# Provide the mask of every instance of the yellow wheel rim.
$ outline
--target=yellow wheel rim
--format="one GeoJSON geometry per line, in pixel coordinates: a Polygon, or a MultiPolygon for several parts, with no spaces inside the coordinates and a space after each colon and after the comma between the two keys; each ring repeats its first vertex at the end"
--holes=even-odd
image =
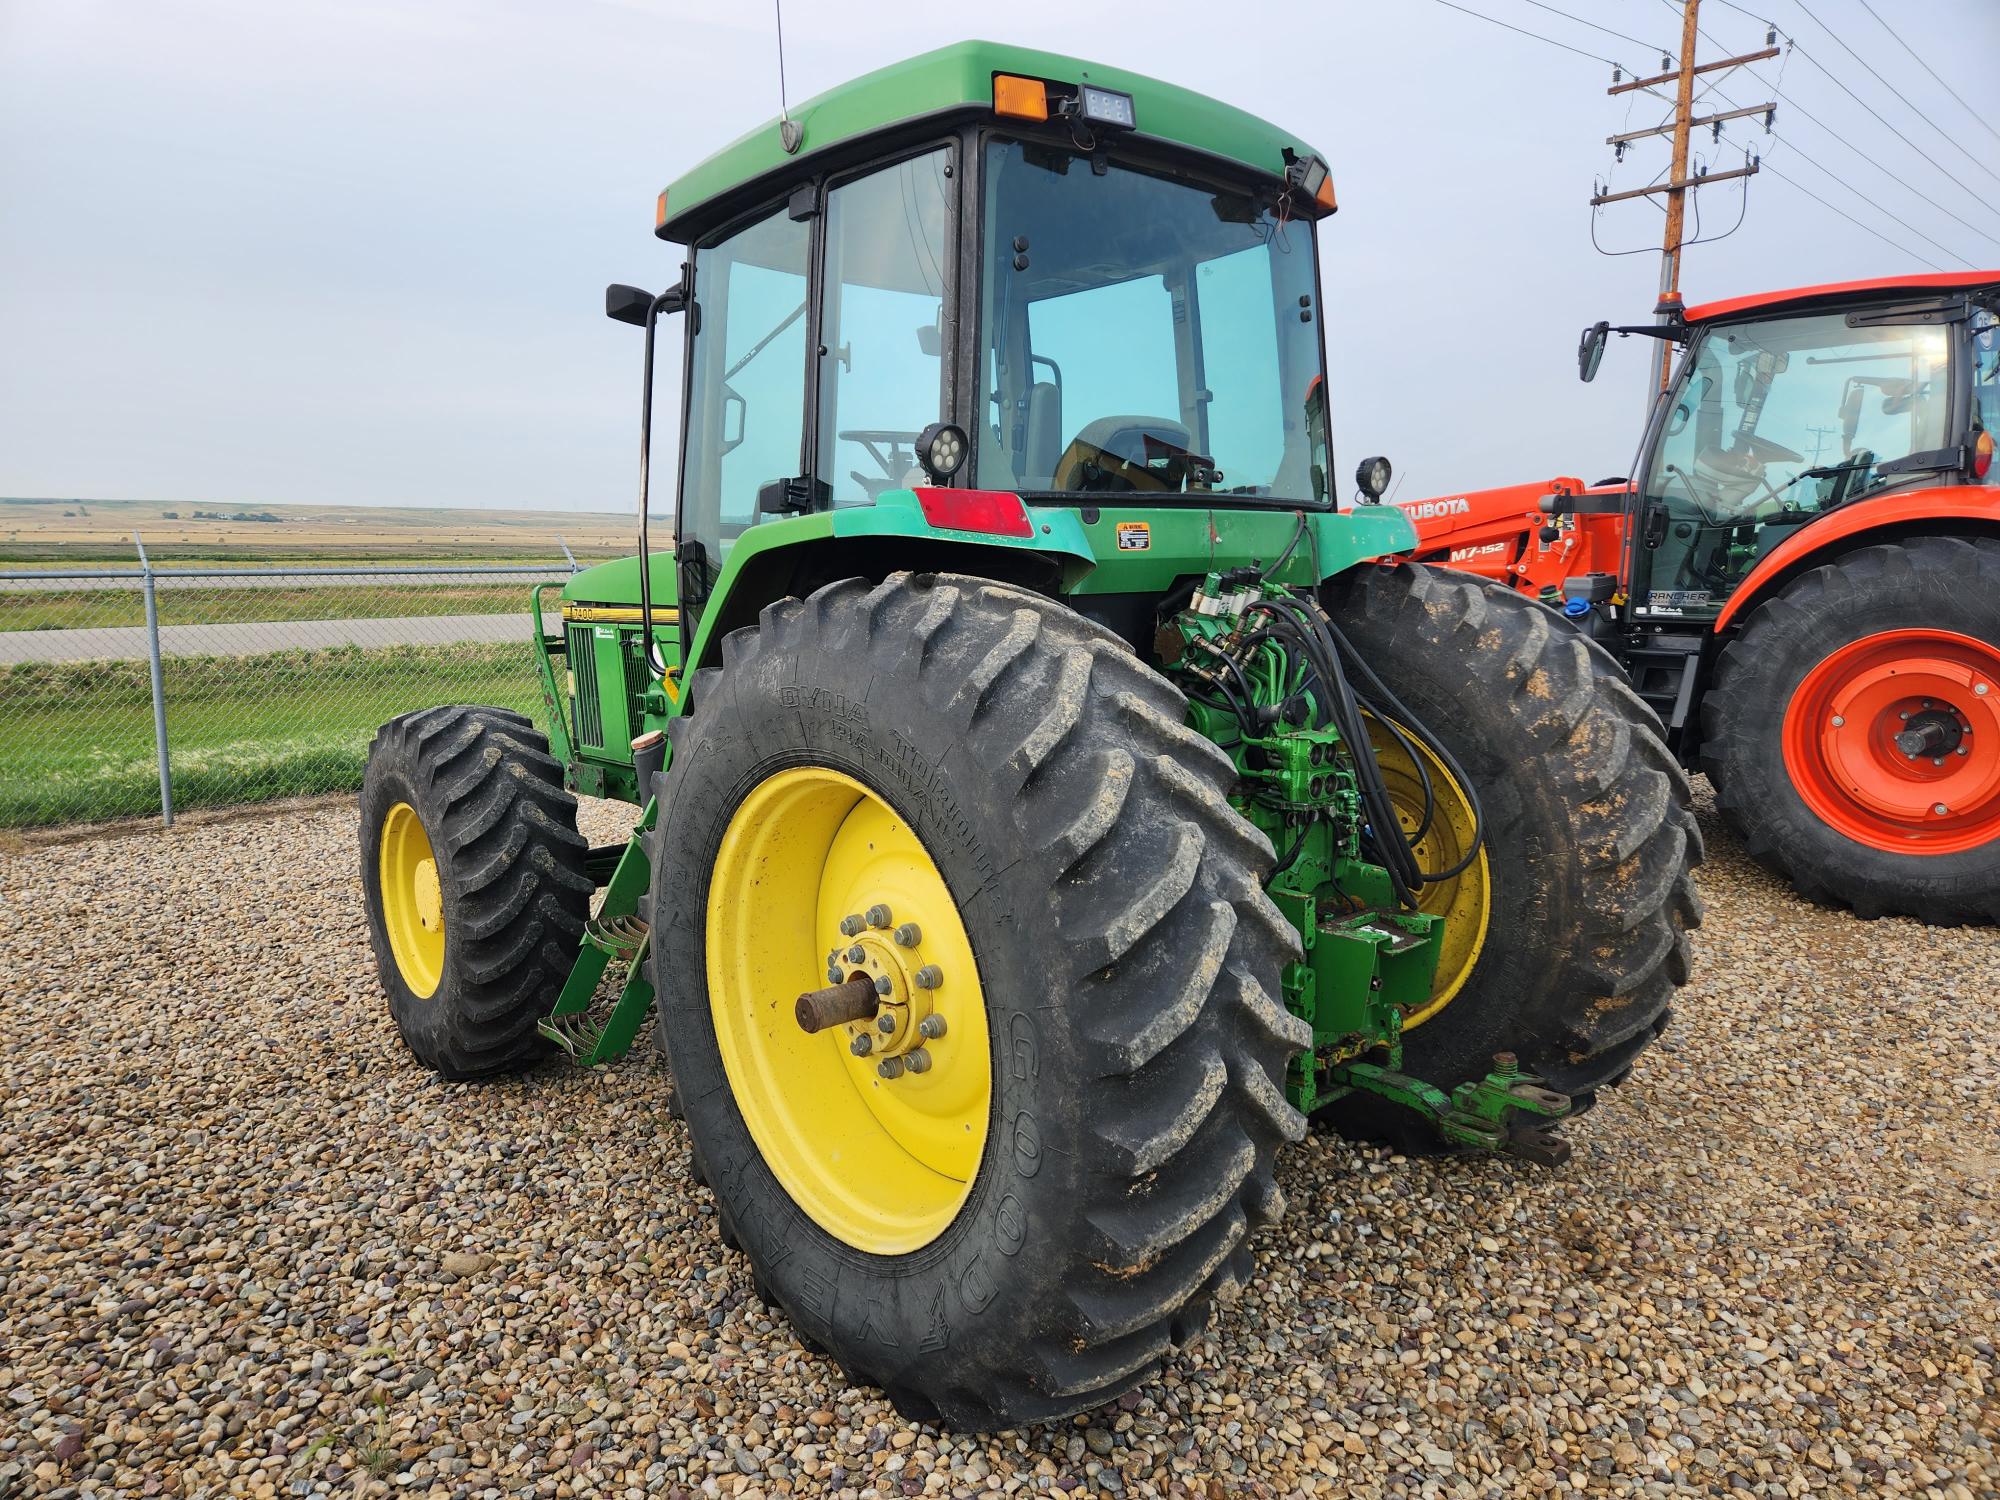
{"type": "Polygon", "coordinates": [[[417,998],[430,998],[438,988],[443,972],[445,935],[441,888],[433,847],[413,806],[399,802],[386,813],[381,830],[379,857],[379,883],[384,921],[392,954],[406,985],[417,998]]]}
{"type": "Polygon", "coordinates": [[[955,902],[922,842],[882,798],[848,774],[809,765],[780,771],[757,785],[733,814],[709,880],[706,922],[708,992],[719,1051],[735,1102],[765,1161],[799,1207],[832,1236],[855,1249],[883,1255],[908,1253],[932,1241],[951,1223],[968,1196],[986,1145],[992,1081],[986,1010],[976,961],[955,902]],[[806,1033],[794,1015],[799,994],[866,973],[888,989],[879,1016],[806,1033]]]}
{"type": "MultiPolygon", "coordinates": [[[[1420,887],[1418,909],[1444,918],[1438,965],[1429,1003],[1405,1016],[1404,1030],[1419,1026],[1443,1010],[1462,989],[1482,952],[1491,917],[1491,877],[1487,853],[1483,845],[1476,859],[1453,880],[1420,887]]],[[[1434,753],[1406,731],[1429,776],[1435,803],[1430,828],[1414,847],[1419,868],[1429,871],[1448,868],[1460,862],[1474,837],[1475,818],[1466,792],[1434,753]]],[[[1370,718],[1368,732],[1392,802],[1406,835],[1422,823],[1424,804],[1423,782],[1409,754],[1380,722],[1370,718]]]]}

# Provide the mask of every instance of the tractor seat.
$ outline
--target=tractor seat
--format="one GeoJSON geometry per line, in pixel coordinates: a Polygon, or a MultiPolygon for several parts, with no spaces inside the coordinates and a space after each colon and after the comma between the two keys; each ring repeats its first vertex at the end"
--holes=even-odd
{"type": "Polygon", "coordinates": [[[1176,491],[1183,490],[1190,454],[1191,432],[1184,424],[1167,419],[1134,415],[1118,415],[1095,419],[1079,431],[1057,462],[1054,475],[1056,489],[1080,491],[1176,491]]]}

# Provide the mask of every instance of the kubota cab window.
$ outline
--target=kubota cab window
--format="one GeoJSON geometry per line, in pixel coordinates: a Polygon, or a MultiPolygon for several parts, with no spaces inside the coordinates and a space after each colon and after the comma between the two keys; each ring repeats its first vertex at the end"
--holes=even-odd
{"type": "MultiPolygon", "coordinates": [[[[1975,421],[1981,430],[2000,438],[2000,296],[1976,305],[1970,324],[1970,354],[1975,421]]],[[[1989,467],[1983,483],[2000,487],[2000,462],[1989,467]]]]}
{"type": "Polygon", "coordinates": [[[1639,567],[1646,580],[1637,606],[1660,615],[1712,616],[1760,558],[1814,515],[1895,482],[1880,466],[1945,445],[1950,411],[1949,336],[1940,324],[1849,327],[1843,313],[1768,319],[1718,327],[1702,333],[1673,391],[1645,476],[1646,523],[1639,567]]]}
{"type": "Polygon", "coordinates": [[[1278,218],[1269,199],[1180,181],[1057,147],[996,139],[985,153],[981,311],[983,409],[975,415],[975,482],[984,488],[1100,496],[1206,492],[1291,505],[1325,504],[1329,463],[1320,413],[1322,361],[1312,225],[1278,218]]]}

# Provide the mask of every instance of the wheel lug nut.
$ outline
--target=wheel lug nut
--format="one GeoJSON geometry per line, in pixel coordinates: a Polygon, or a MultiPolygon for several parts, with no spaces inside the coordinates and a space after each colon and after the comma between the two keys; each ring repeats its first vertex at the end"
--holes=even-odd
{"type": "Polygon", "coordinates": [[[1844,726],[1844,716],[1836,715],[1832,717],[1831,722],[1834,727],[1840,727],[1844,726]]]}
{"type": "Polygon", "coordinates": [[[865,1032],[854,1037],[850,1045],[850,1050],[855,1057],[864,1057],[870,1054],[873,1048],[873,1039],[865,1032]]]}
{"type": "Polygon", "coordinates": [[[928,964],[921,967],[914,977],[917,987],[928,990],[939,988],[942,982],[942,971],[937,965],[928,964]]]}
{"type": "Polygon", "coordinates": [[[908,1053],[905,1062],[910,1072],[920,1074],[928,1071],[931,1066],[931,1060],[926,1049],[919,1047],[908,1053]]]}
{"type": "Polygon", "coordinates": [[[920,1023],[918,1029],[920,1035],[927,1040],[936,1040],[946,1033],[947,1027],[944,1017],[936,1013],[925,1017],[920,1023]]]}
{"type": "Polygon", "coordinates": [[[889,908],[884,904],[877,903],[867,910],[865,917],[868,926],[878,929],[888,928],[892,922],[892,916],[889,908]]]}
{"type": "Polygon", "coordinates": [[[888,1057],[879,1061],[877,1067],[879,1075],[885,1079],[893,1080],[901,1076],[904,1070],[904,1061],[896,1057],[888,1057]]]}
{"type": "Polygon", "coordinates": [[[920,928],[916,923],[906,922],[895,929],[893,939],[896,944],[907,948],[916,946],[921,940],[920,928]]]}
{"type": "Polygon", "coordinates": [[[893,1033],[896,1028],[896,1018],[893,1013],[885,1011],[878,1014],[876,1023],[879,1030],[886,1034],[893,1033]]]}
{"type": "Polygon", "coordinates": [[[1985,696],[1989,691],[1989,684],[1982,682],[1974,685],[1973,689],[1975,696],[1985,696]]]}
{"type": "Polygon", "coordinates": [[[829,963],[826,971],[829,984],[839,984],[843,979],[842,971],[836,963],[829,963]]]}
{"type": "Polygon", "coordinates": [[[892,982],[887,975],[877,975],[874,982],[877,994],[885,997],[891,994],[893,989],[892,982]]]}
{"type": "Polygon", "coordinates": [[[864,962],[866,958],[866,951],[861,945],[857,944],[850,947],[847,952],[847,961],[858,964],[864,962]]]}
{"type": "Polygon", "coordinates": [[[1941,803],[1934,805],[1933,810],[1934,814],[1941,816],[1948,815],[1948,805],[1941,803]]]}
{"type": "Polygon", "coordinates": [[[858,935],[866,925],[864,918],[859,915],[851,914],[842,918],[838,928],[843,936],[852,937],[858,935]]]}

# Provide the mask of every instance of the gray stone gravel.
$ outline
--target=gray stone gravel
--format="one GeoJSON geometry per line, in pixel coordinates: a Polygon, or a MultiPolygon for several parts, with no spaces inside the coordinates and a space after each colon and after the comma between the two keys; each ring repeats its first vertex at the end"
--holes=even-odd
{"type": "MultiPolygon", "coordinates": [[[[1261,1242],[1257,1281],[1157,1383],[1077,1422],[981,1439],[912,1426],[801,1347],[752,1294],[744,1262],[722,1252],[650,1050],[595,1075],[552,1067],[522,1082],[445,1086],[407,1060],[378,998],[360,915],[351,811],[336,808],[0,855],[0,1495],[897,1496],[1002,1493],[1233,1496],[1887,1495],[1982,1500],[2000,1493],[2000,1013],[2000,932],[1941,932],[1814,911],[1747,864],[1712,822],[1699,976],[1665,1039],[1608,1105],[1573,1128],[1578,1157],[1559,1174],[1498,1161],[1407,1162],[1316,1137],[1282,1162],[1289,1217],[1261,1242]]],[[[593,805],[590,831],[606,840],[626,813],[593,805]]]]}

